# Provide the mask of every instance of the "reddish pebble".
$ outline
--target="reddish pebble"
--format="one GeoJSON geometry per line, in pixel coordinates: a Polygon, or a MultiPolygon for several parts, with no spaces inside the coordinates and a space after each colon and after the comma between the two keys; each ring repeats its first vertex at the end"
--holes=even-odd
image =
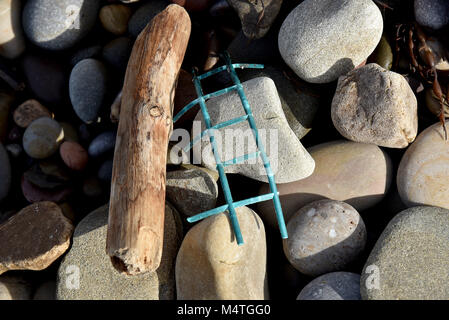
{"type": "Polygon", "coordinates": [[[171,0],[173,4],[174,3],[184,7],[186,10],[191,11],[202,11],[208,9],[212,1],[210,0],[171,0]]]}
{"type": "Polygon", "coordinates": [[[88,161],[88,154],[86,150],[82,146],[76,142],[70,141],[65,141],[60,147],[60,153],[61,157],[64,162],[70,169],[79,171],[83,170],[86,166],[88,161]]]}
{"type": "Polygon", "coordinates": [[[34,185],[28,181],[22,176],[21,182],[21,186],[23,194],[27,201],[31,203],[43,201],[52,201],[58,203],[65,201],[72,192],[72,188],[64,188],[46,189],[40,188],[34,185]]]}

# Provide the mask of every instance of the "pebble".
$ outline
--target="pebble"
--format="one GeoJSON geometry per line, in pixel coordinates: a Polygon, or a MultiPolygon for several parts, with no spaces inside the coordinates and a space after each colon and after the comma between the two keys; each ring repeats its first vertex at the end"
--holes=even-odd
{"type": "Polygon", "coordinates": [[[81,120],[88,124],[97,120],[100,109],[105,102],[107,91],[107,70],[103,63],[98,60],[92,59],[91,58],[80,61],[72,70],[69,82],[69,87],[70,99],[75,112],[81,120]]]}
{"type": "Polygon", "coordinates": [[[166,0],[153,0],[141,6],[131,17],[128,24],[128,29],[130,34],[135,38],[136,38],[152,19],[154,17],[159,13],[163,11],[170,3],[166,0]]]}
{"type": "Polygon", "coordinates": [[[386,70],[376,64],[372,63],[356,69],[339,78],[337,88],[332,102],[331,111],[332,120],[335,127],[341,135],[350,140],[363,143],[369,143],[391,148],[405,148],[416,138],[418,128],[417,99],[405,78],[400,74],[386,70]]]}
{"type": "Polygon", "coordinates": [[[242,26],[242,30],[246,37],[250,39],[258,39],[264,37],[267,33],[278,14],[282,5],[282,0],[251,1],[229,0],[229,4],[235,9],[241,21],[242,26]]]}
{"type": "MultiPolygon", "coordinates": [[[[404,154],[399,165],[397,176],[397,184],[399,193],[402,200],[408,207],[420,205],[438,206],[449,209],[449,196],[448,198],[449,186],[448,182],[449,176],[449,145],[445,140],[444,132],[441,123],[438,122],[422,131],[414,142],[407,150],[404,154]]],[[[449,127],[449,121],[446,121],[446,126],[449,127]]]]}
{"type": "Polygon", "coordinates": [[[218,195],[218,187],[214,178],[204,171],[197,168],[193,169],[173,171],[166,173],[166,196],[169,201],[175,205],[179,212],[186,216],[190,216],[215,208],[218,195]]]}
{"type": "MultiPolygon", "coordinates": [[[[242,83],[245,92],[252,110],[261,140],[264,145],[267,155],[270,159],[272,169],[277,183],[286,183],[305,178],[312,174],[315,166],[313,159],[305,149],[289,126],[283,111],[280,99],[278,95],[274,81],[266,77],[260,77],[242,83]]],[[[234,124],[231,129],[225,128],[217,130],[214,134],[221,135],[223,142],[220,152],[222,161],[226,161],[257,150],[249,123],[245,121],[238,124],[234,124]]],[[[239,95],[235,91],[209,100],[208,107],[212,125],[242,116],[244,112],[239,95]]],[[[266,173],[261,159],[251,159],[239,164],[230,165],[225,168],[226,173],[238,173],[259,181],[268,182],[266,173]]],[[[194,159],[201,159],[204,166],[212,170],[216,170],[216,165],[208,137],[204,137],[202,141],[197,143],[202,147],[193,147],[194,159]]],[[[201,121],[201,131],[205,129],[205,124],[200,111],[194,121],[201,121]]],[[[195,137],[200,131],[193,129],[195,137]]]]}
{"type": "Polygon", "coordinates": [[[57,300],[173,300],[175,296],[175,282],[174,267],[175,259],[183,234],[181,221],[178,213],[167,203],[165,213],[163,250],[161,263],[157,271],[134,276],[130,276],[117,272],[105,251],[109,207],[105,205],[89,214],[77,225],[73,237],[73,243],[70,250],[65,256],[58,270],[57,285],[57,300]],[[71,275],[78,270],[80,275],[79,282],[71,282],[71,275]],[[73,285],[79,284],[78,290],[73,290],[73,285]]]}
{"type": "Polygon", "coordinates": [[[76,142],[66,141],[61,144],[60,149],[60,155],[65,164],[72,170],[80,171],[84,170],[87,165],[88,161],[88,154],[86,150],[79,144],[76,142]]]}
{"type": "Polygon", "coordinates": [[[284,113],[291,129],[299,139],[303,138],[311,129],[313,120],[319,108],[320,102],[317,92],[306,83],[301,83],[301,90],[298,90],[294,84],[290,81],[280,69],[272,66],[265,66],[265,68],[261,70],[257,69],[245,69],[239,77],[241,81],[249,80],[258,77],[266,77],[271,78],[274,82],[278,91],[284,113]]]}
{"type": "Polygon", "coordinates": [[[14,101],[14,95],[13,97],[10,93],[0,92],[0,142],[5,142],[7,136],[8,130],[8,124],[9,112],[14,101]]]}
{"type": "Polygon", "coordinates": [[[67,250],[70,244],[70,240],[73,230],[73,226],[69,220],[64,216],[61,210],[55,203],[49,202],[40,202],[28,206],[23,209],[1,225],[0,240],[2,244],[0,247],[0,274],[10,270],[43,270],[49,266],[67,250]]]}
{"type": "Polygon", "coordinates": [[[131,39],[124,37],[116,38],[104,46],[102,54],[105,61],[121,72],[125,72],[127,67],[128,62],[133,46],[133,42],[131,39]]]}
{"type": "Polygon", "coordinates": [[[3,145],[0,142],[0,202],[6,198],[9,192],[10,187],[11,183],[11,169],[10,160],[8,155],[3,145]]]}
{"type": "MultiPolygon", "coordinates": [[[[27,181],[40,188],[48,189],[52,189],[54,188],[63,186],[67,182],[68,182],[70,178],[67,173],[59,168],[55,169],[55,173],[44,172],[42,169],[40,164],[35,164],[24,172],[24,177],[27,181]]],[[[57,164],[51,164],[57,166],[57,164]]]]}
{"type": "Polygon", "coordinates": [[[448,268],[449,262],[449,210],[441,208],[425,206],[417,206],[401,212],[391,220],[381,235],[370,254],[363,270],[360,285],[362,298],[370,300],[449,300],[448,268]]]}
{"type": "Polygon", "coordinates": [[[102,7],[99,13],[99,17],[104,29],[116,35],[122,35],[126,33],[128,28],[128,23],[132,13],[132,9],[124,5],[118,4],[111,4],[102,7]]]}
{"type": "Polygon", "coordinates": [[[44,117],[52,118],[52,115],[50,111],[36,100],[32,99],[26,101],[20,105],[14,110],[13,117],[14,121],[19,127],[26,128],[35,120],[39,118],[44,117]]]}
{"type": "Polygon", "coordinates": [[[383,21],[381,12],[372,0],[350,0],[342,2],[331,0],[305,0],[292,11],[284,21],[279,32],[278,44],[281,55],[284,60],[301,79],[314,83],[327,83],[335,80],[353,69],[365,60],[374,50],[380,41],[383,29],[383,21]]]}
{"type": "Polygon", "coordinates": [[[21,18],[20,14],[21,2],[20,0],[0,0],[0,55],[5,58],[14,59],[21,55],[25,49],[25,40],[21,24],[21,18]]]}
{"type": "MultiPolygon", "coordinates": [[[[278,185],[283,212],[286,221],[301,208],[314,201],[325,198],[343,201],[354,207],[359,212],[372,207],[383,199],[391,183],[393,172],[391,161],[387,154],[378,147],[374,145],[339,140],[317,145],[308,149],[311,156],[315,161],[315,170],[310,177],[290,183],[278,185]]],[[[258,204],[258,211],[269,225],[277,228],[274,209],[271,201],[267,201],[258,204]]],[[[269,187],[267,183],[259,190],[260,195],[269,193],[269,187]]]]}
{"type": "Polygon", "coordinates": [[[287,229],[289,238],[284,240],[284,253],[292,265],[299,271],[304,274],[311,276],[318,276],[330,272],[343,270],[351,263],[356,260],[363,251],[366,243],[367,237],[365,225],[358,212],[351,206],[341,201],[329,200],[326,199],[313,202],[303,207],[290,218],[287,225],[287,229]]]}
{"type": "Polygon", "coordinates": [[[117,135],[115,131],[107,131],[102,133],[93,139],[90,144],[88,148],[88,152],[89,156],[93,158],[97,158],[105,154],[114,150],[115,146],[116,137],[117,135]]]}
{"type": "Polygon", "coordinates": [[[436,30],[440,29],[445,26],[449,23],[449,4],[447,0],[414,0],[414,11],[416,20],[420,25],[436,30]]]}
{"type": "Polygon", "coordinates": [[[39,285],[35,292],[33,296],[33,300],[55,300],[56,298],[56,282],[54,281],[48,281],[39,285]]]}
{"type": "Polygon", "coordinates": [[[369,56],[369,61],[375,63],[376,63],[383,68],[389,70],[391,69],[393,62],[393,55],[391,47],[386,37],[384,36],[383,35],[377,47],[370,57],[369,56]]]}
{"type": "Polygon", "coordinates": [[[215,1],[209,0],[171,0],[171,2],[179,5],[183,7],[188,11],[194,12],[207,10],[206,9],[215,1]]]}
{"type": "Polygon", "coordinates": [[[68,197],[73,191],[70,187],[60,187],[51,189],[41,188],[33,184],[23,177],[22,176],[21,182],[21,186],[22,192],[25,198],[28,202],[33,203],[44,201],[51,201],[56,203],[60,203],[66,201],[68,197]]]}
{"type": "Polygon", "coordinates": [[[23,9],[23,24],[24,30],[29,40],[34,44],[42,48],[52,50],[61,50],[71,48],[81,40],[91,31],[95,24],[101,2],[97,0],[61,0],[56,3],[45,0],[28,0],[23,9]]]}
{"type": "Polygon", "coordinates": [[[66,95],[66,91],[67,79],[65,71],[65,67],[58,62],[54,58],[42,55],[25,55],[22,64],[26,80],[29,88],[38,100],[41,101],[56,104],[64,100],[66,95]]]}
{"type": "Polygon", "coordinates": [[[103,163],[98,170],[98,172],[97,176],[101,181],[108,182],[108,183],[111,182],[112,176],[113,164],[113,160],[111,159],[112,160],[108,160],[103,163]]]}
{"type": "Polygon", "coordinates": [[[57,121],[47,117],[43,117],[35,120],[28,126],[23,135],[23,146],[25,151],[30,157],[38,159],[43,159],[48,157],[55,153],[63,139],[64,135],[62,128],[57,121]]]}
{"type": "Polygon", "coordinates": [[[189,230],[182,243],[176,259],[176,278],[177,300],[261,300],[269,298],[266,277],[266,245],[264,225],[256,213],[247,207],[238,207],[236,211],[245,245],[238,246],[229,222],[228,213],[223,213],[204,219],[189,230]]]}
{"type": "Polygon", "coordinates": [[[32,293],[32,287],[30,283],[21,276],[3,275],[0,278],[0,301],[9,300],[30,300],[32,293]]]}
{"type": "Polygon", "coordinates": [[[360,289],[360,275],[358,274],[347,272],[333,272],[331,273],[325,274],[313,280],[303,288],[296,300],[361,300],[360,289]]]}

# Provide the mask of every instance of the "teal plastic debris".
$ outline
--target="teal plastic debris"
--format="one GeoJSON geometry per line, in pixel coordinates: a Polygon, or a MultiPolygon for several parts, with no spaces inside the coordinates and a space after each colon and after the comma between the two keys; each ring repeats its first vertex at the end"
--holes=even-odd
{"type": "Polygon", "coordinates": [[[235,70],[237,68],[250,68],[261,69],[265,67],[260,64],[232,64],[228,53],[226,51],[222,56],[227,64],[198,76],[193,69],[193,80],[198,97],[186,106],[172,119],[174,123],[189,110],[197,105],[200,106],[204,121],[207,129],[203,131],[200,135],[192,139],[192,142],[183,150],[187,152],[199,141],[207,134],[209,137],[225,199],[228,204],[198,214],[188,218],[187,221],[193,223],[208,217],[228,210],[231,223],[238,245],[242,245],[244,243],[235,209],[239,207],[269,200],[273,200],[277,219],[282,239],[288,238],[288,237],[279,196],[271,166],[263,145],[260,139],[254,118],[249,104],[240,81],[235,70]],[[243,162],[257,157],[261,157],[266,171],[271,193],[235,202],[233,200],[228,181],[224,169],[227,166],[243,162]],[[243,121],[248,121],[249,125],[252,130],[258,151],[223,162],[220,159],[214,135],[214,130],[233,125],[243,121]],[[242,103],[246,115],[236,118],[211,126],[211,122],[205,100],[225,94],[234,90],[237,91],[242,103]],[[223,71],[227,71],[230,75],[234,85],[230,87],[205,95],[203,93],[201,85],[201,81],[211,76],[223,71]]]}

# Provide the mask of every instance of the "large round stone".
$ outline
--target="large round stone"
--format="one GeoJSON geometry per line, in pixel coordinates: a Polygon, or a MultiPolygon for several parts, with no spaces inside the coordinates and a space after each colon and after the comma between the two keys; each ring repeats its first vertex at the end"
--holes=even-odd
{"type": "Polygon", "coordinates": [[[365,226],[363,220],[355,209],[349,205],[343,202],[332,200],[320,200],[309,204],[298,211],[288,222],[287,227],[289,238],[284,240],[284,251],[291,264],[300,272],[312,276],[317,276],[329,272],[342,270],[355,260],[365,247],[367,235],[365,226]]]}
{"type": "Polygon", "coordinates": [[[30,41],[36,45],[45,49],[58,50],[67,49],[73,46],[88,34],[95,24],[100,4],[99,0],[60,0],[56,1],[40,0],[28,0],[23,10],[23,24],[24,30],[30,41]]]}
{"type": "MultiPolygon", "coordinates": [[[[359,211],[372,207],[383,199],[389,187],[392,177],[392,165],[389,156],[375,145],[339,140],[318,145],[307,149],[317,165],[312,175],[304,179],[284,184],[277,184],[284,215],[286,221],[303,206],[313,201],[325,198],[346,202],[359,211]]],[[[269,225],[277,228],[274,208],[271,200],[257,204],[260,214],[269,225]]],[[[265,194],[271,192],[267,183],[260,188],[260,194],[265,194]]]]}
{"type": "Polygon", "coordinates": [[[449,300],[449,210],[435,207],[418,206],[403,211],[392,219],[375,245],[365,265],[361,278],[361,294],[363,299],[378,300],[449,300]]]}
{"type": "Polygon", "coordinates": [[[358,68],[339,78],[336,92],[333,98],[331,109],[332,120],[335,127],[343,136],[352,141],[375,144],[381,146],[392,148],[405,148],[414,140],[417,134],[418,126],[417,101],[414,93],[405,78],[399,74],[387,70],[374,63],[358,68]]]}
{"type": "Polygon", "coordinates": [[[327,83],[335,80],[340,76],[350,71],[360,64],[373,52],[381,38],[383,27],[383,19],[380,11],[372,0],[348,0],[344,1],[324,0],[305,0],[290,13],[283,23],[279,33],[278,43],[280,52],[285,62],[305,81],[317,83],[327,83]]]}
{"type": "Polygon", "coordinates": [[[178,300],[208,300],[237,299],[244,300],[248,299],[259,300],[268,298],[266,270],[266,245],[264,225],[255,212],[245,206],[236,209],[244,242],[244,245],[238,246],[227,213],[223,213],[208,218],[195,225],[186,235],[177,256],[176,265],[176,276],[177,296],[178,300]]]}
{"type": "MultiPolygon", "coordinates": [[[[403,156],[400,163],[397,174],[397,184],[399,193],[402,200],[408,207],[419,205],[426,205],[437,206],[449,209],[449,145],[445,140],[445,136],[441,123],[436,123],[420,133],[415,141],[407,150],[403,156]]],[[[446,121],[446,126],[449,126],[449,121],[446,121]]]]}
{"type": "Polygon", "coordinates": [[[135,276],[130,276],[118,272],[112,264],[110,258],[105,251],[109,207],[106,205],[94,211],[84,218],[76,227],[73,238],[73,244],[70,250],[64,258],[58,270],[57,285],[57,300],[170,300],[175,298],[175,291],[174,261],[182,238],[182,224],[177,212],[167,203],[165,213],[163,250],[161,263],[157,271],[135,276]]]}

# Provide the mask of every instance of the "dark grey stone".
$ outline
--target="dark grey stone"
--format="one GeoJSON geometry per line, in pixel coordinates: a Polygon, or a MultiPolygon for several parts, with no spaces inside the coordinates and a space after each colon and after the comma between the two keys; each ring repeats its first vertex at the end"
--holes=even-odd
{"type": "Polygon", "coordinates": [[[74,109],[79,118],[86,123],[91,123],[97,120],[100,110],[105,100],[107,92],[107,70],[103,63],[94,59],[86,59],[81,61],[73,68],[70,76],[69,87],[70,98],[74,109]]]}

